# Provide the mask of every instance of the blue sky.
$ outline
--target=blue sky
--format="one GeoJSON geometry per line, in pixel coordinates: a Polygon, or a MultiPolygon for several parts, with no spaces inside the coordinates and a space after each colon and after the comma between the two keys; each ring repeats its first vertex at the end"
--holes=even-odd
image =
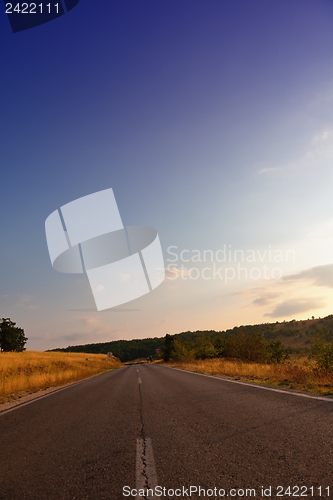
{"type": "Polygon", "coordinates": [[[4,11],[0,17],[1,74],[0,153],[1,180],[0,317],[10,317],[26,330],[29,349],[44,349],[72,344],[165,335],[185,330],[222,329],[243,324],[306,318],[331,314],[333,275],[333,208],[332,185],[333,140],[333,2],[326,0],[246,0],[119,1],[81,0],[71,12],[40,27],[13,34],[4,11]],[[169,277],[154,292],[123,306],[123,311],[94,312],[93,300],[86,277],[56,273],[51,267],[46,244],[44,224],[49,214],[62,205],[80,197],[112,186],[124,224],[150,226],[158,229],[169,277]],[[238,276],[239,261],[218,263],[223,277],[227,266],[234,269],[236,277],[226,280],[214,275],[214,262],[169,262],[171,245],[176,253],[210,250],[215,253],[224,248],[251,251],[254,261],[246,262],[248,277],[244,271],[238,276]],[[272,268],[263,276],[262,265],[272,268]]]}

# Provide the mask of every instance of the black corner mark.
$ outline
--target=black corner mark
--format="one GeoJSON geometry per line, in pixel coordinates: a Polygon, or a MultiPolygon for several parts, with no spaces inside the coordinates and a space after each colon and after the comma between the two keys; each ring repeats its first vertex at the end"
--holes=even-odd
{"type": "Polygon", "coordinates": [[[35,2],[28,2],[16,1],[10,2],[4,0],[5,10],[9,20],[13,33],[19,32],[28,29],[30,29],[53,20],[65,14],[65,10],[68,11],[72,9],[78,4],[80,0],[38,0],[35,2]],[[65,9],[63,3],[65,4],[65,9]]]}

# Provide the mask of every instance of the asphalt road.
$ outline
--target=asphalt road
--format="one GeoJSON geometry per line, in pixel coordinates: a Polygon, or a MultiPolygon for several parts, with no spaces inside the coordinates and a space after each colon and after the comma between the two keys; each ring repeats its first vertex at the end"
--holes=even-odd
{"type": "Polygon", "coordinates": [[[250,497],[255,498],[333,497],[333,402],[300,397],[293,395],[279,393],[154,365],[133,365],[99,376],[0,414],[0,498],[7,500],[70,500],[118,500],[135,497],[135,489],[160,486],[155,492],[155,498],[231,498],[250,497]],[[193,489],[202,487],[200,497],[193,489]],[[261,491],[265,487],[266,497],[261,491]]]}

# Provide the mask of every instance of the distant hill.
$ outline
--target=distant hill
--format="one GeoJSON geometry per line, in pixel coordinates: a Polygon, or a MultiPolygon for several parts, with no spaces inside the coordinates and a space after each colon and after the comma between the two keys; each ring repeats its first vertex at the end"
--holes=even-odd
{"type": "MultiPolygon", "coordinates": [[[[323,318],[315,318],[306,320],[258,324],[254,325],[239,326],[223,331],[197,331],[193,332],[189,331],[176,334],[176,337],[181,341],[185,341],[193,339],[200,336],[208,336],[212,338],[220,337],[225,338],[242,332],[249,333],[260,333],[265,339],[274,341],[279,340],[292,352],[299,354],[306,354],[310,347],[312,338],[318,333],[327,341],[333,340],[333,314],[323,318]]],[[[126,362],[150,356],[159,357],[156,353],[157,349],[162,350],[164,346],[164,337],[160,338],[153,338],[109,341],[110,342],[71,346],[64,348],[53,349],[52,351],[73,352],[96,353],[106,354],[108,352],[112,352],[115,357],[119,358],[122,362],[126,362]]]]}
{"type": "Polygon", "coordinates": [[[74,352],[80,352],[98,354],[106,354],[110,351],[117,358],[118,358],[123,362],[132,361],[141,358],[147,358],[148,356],[156,354],[156,349],[162,349],[164,345],[164,338],[156,338],[137,339],[129,340],[119,340],[107,342],[73,346],[69,346],[66,348],[60,348],[54,349],[51,351],[74,352]]]}

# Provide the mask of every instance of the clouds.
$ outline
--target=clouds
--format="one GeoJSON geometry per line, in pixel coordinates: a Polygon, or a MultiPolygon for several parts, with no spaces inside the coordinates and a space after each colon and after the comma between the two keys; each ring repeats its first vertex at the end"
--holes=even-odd
{"type": "Polygon", "coordinates": [[[269,281],[260,285],[246,288],[236,294],[247,300],[247,304],[244,308],[254,310],[261,311],[263,318],[266,317],[277,319],[283,318],[284,319],[301,319],[302,313],[307,313],[311,316],[314,310],[320,310],[320,315],[324,316],[331,313],[330,305],[333,298],[333,264],[327,264],[306,269],[294,274],[290,274],[285,276],[280,280],[276,282],[269,281]]]}
{"type": "Polygon", "coordinates": [[[55,336],[54,332],[50,333],[46,333],[39,335],[35,335],[29,336],[29,340],[36,341],[46,341],[54,343],[56,347],[65,347],[66,344],[74,345],[90,343],[103,342],[109,341],[116,340],[121,331],[117,329],[109,330],[107,332],[107,334],[103,333],[98,334],[94,333],[94,338],[92,338],[90,331],[82,332],[74,331],[70,331],[63,334],[56,332],[58,334],[55,336]]]}
{"type": "Polygon", "coordinates": [[[92,317],[87,317],[83,319],[83,321],[84,325],[93,326],[100,326],[101,322],[101,319],[97,316],[90,316],[92,317]]]}
{"type": "Polygon", "coordinates": [[[283,165],[268,165],[261,167],[257,174],[264,174],[268,175],[277,172],[281,173],[294,170],[304,169],[308,167],[315,167],[329,164],[333,162],[333,127],[328,127],[315,133],[310,141],[306,150],[292,161],[290,161],[283,165]]]}
{"type": "Polygon", "coordinates": [[[277,305],[272,312],[264,314],[264,316],[274,318],[284,318],[299,314],[299,313],[311,311],[320,308],[325,307],[326,303],[322,300],[309,298],[310,299],[294,299],[285,301],[277,305]]]}
{"type": "Polygon", "coordinates": [[[281,170],[281,168],[279,167],[264,167],[257,172],[260,174],[269,174],[273,172],[275,172],[281,170]]]}
{"type": "Polygon", "coordinates": [[[279,296],[279,294],[269,293],[264,296],[261,296],[253,300],[252,303],[259,306],[267,306],[271,303],[272,299],[273,299],[279,296]]]}
{"type": "MultiPolygon", "coordinates": [[[[83,343],[91,343],[92,341],[91,332],[81,333],[83,332],[73,332],[64,335],[58,338],[58,342],[63,342],[83,343]]],[[[118,328],[113,330],[107,330],[108,338],[109,341],[116,339],[119,332],[118,328]]],[[[92,342],[101,342],[105,341],[105,332],[100,332],[101,338],[95,338],[92,342]]],[[[96,331],[95,334],[96,336],[96,331]]]]}
{"type": "Polygon", "coordinates": [[[311,141],[310,146],[302,158],[301,158],[292,165],[296,168],[299,168],[309,166],[313,166],[319,163],[325,163],[333,161],[333,128],[327,128],[315,134],[311,141]]]}
{"type": "Polygon", "coordinates": [[[286,143],[282,148],[288,151],[285,160],[279,161],[270,160],[259,163],[256,168],[257,173],[267,177],[277,173],[281,175],[301,170],[312,169],[319,167],[329,166],[333,160],[333,122],[332,118],[333,106],[333,81],[328,80],[320,82],[320,88],[313,89],[307,99],[302,101],[300,108],[293,108],[285,118],[283,126],[287,133],[292,139],[290,150],[286,146],[288,142],[288,138],[286,138],[286,143]]]}
{"type": "Polygon", "coordinates": [[[282,278],[283,281],[288,282],[294,282],[309,281],[313,285],[324,287],[333,288],[333,264],[328,264],[326,265],[316,266],[312,268],[302,271],[296,274],[286,276],[282,278]]]}

